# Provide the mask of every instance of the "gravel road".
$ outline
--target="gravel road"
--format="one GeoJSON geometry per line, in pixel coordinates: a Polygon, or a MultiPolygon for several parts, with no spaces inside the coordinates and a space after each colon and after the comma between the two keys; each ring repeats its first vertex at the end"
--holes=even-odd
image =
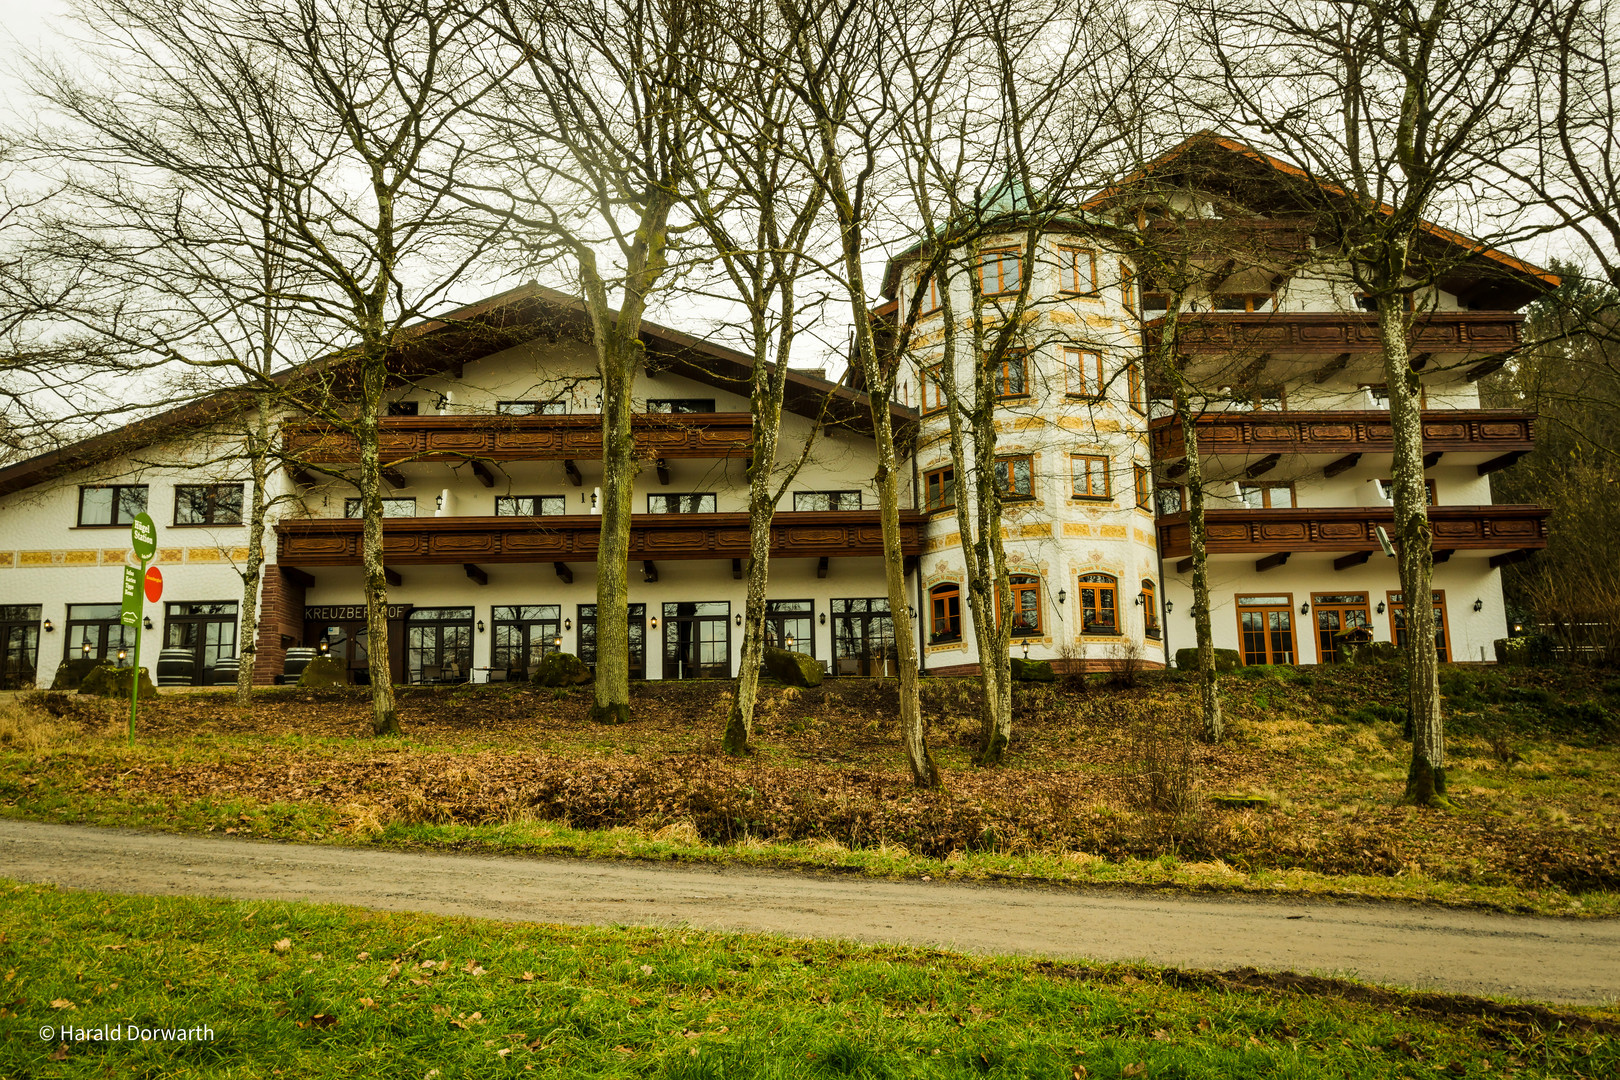
{"type": "Polygon", "coordinates": [[[509,920],[579,924],[672,926],[936,947],[972,953],[1037,955],[1056,959],[1141,960],[1157,965],[1219,970],[1242,966],[1340,976],[1413,988],[1564,1003],[1603,1004],[1620,1000],[1620,921],[1564,920],[1397,905],[1258,899],[1172,897],[1150,893],[884,881],[702,867],[422,854],[0,821],[0,877],[123,893],[308,901],[509,920]]]}

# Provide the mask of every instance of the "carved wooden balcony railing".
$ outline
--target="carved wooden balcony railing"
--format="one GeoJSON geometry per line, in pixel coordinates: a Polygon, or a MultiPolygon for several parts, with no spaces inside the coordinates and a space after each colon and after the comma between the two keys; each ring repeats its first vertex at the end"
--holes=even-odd
{"type": "MultiPolygon", "coordinates": [[[[1280,565],[1288,554],[1300,552],[1349,552],[1341,567],[1366,561],[1366,556],[1381,550],[1375,527],[1382,526],[1395,542],[1393,509],[1371,507],[1330,507],[1270,509],[1223,509],[1206,511],[1206,553],[1267,556],[1270,565],[1280,565]]],[[[1432,506],[1428,511],[1437,561],[1443,561],[1453,551],[1492,551],[1506,553],[1492,557],[1492,566],[1512,561],[1523,553],[1546,547],[1549,508],[1527,505],[1488,505],[1484,506],[1432,506]]],[[[1156,519],[1161,558],[1176,558],[1191,555],[1188,515],[1184,512],[1156,519]]]]}
{"type": "MultiPolygon", "coordinates": [[[[1389,414],[1384,411],[1247,411],[1206,414],[1195,421],[1200,455],[1334,454],[1393,453],[1393,438],[1389,414]]],[[[1534,413],[1510,410],[1425,410],[1422,416],[1425,453],[1523,454],[1534,449],[1534,413]]],[[[1174,461],[1186,455],[1183,427],[1176,417],[1161,417],[1150,422],[1153,453],[1158,461],[1174,461]]]]}
{"type": "MultiPolygon", "coordinates": [[[[593,460],[602,458],[601,416],[595,414],[572,415],[387,417],[380,421],[379,444],[385,467],[415,461],[450,461],[593,460]]],[[[746,458],[751,453],[751,418],[749,413],[712,413],[708,414],[637,414],[631,422],[639,458],[746,458]]],[[[289,456],[309,464],[345,464],[358,462],[358,442],[350,435],[315,423],[285,428],[284,445],[289,456]]]]}
{"type": "MultiPolygon", "coordinates": [[[[1318,354],[1374,354],[1382,352],[1376,317],[1373,313],[1221,312],[1197,312],[1180,315],[1177,326],[1177,345],[1184,355],[1229,354],[1239,356],[1318,354]]],[[[1522,343],[1522,315],[1509,312],[1435,312],[1418,316],[1409,333],[1409,348],[1415,353],[1485,355],[1511,352],[1522,343]]],[[[1150,350],[1158,345],[1165,321],[1162,317],[1144,324],[1144,336],[1150,350]]]]}
{"type": "MultiPolygon", "coordinates": [[[[384,522],[384,559],[389,565],[580,562],[596,560],[602,518],[597,514],[532,517],[387,518],[384,522]]],[[[632,560],[740,559],[749,556],[749,515],[745,513],[633,514],[629,553],[632,560]]],[[[778,512],[772,524],[771,555],[777,558],[818,558],[883,557],[880,511],[778,512]]],[[[355,566],[361,563],[361,519],[306,519],[283,521],[276,526],[280,564],[298,567],[355,566]]],[[[902,553],[909,558],[922,552],[923,515],[911,511],[901,511],[902,553]]]]}

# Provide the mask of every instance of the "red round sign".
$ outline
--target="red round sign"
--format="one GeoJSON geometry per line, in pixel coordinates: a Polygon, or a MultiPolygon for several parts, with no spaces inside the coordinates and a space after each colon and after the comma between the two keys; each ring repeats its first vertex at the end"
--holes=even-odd
{"type": "Polygon", "coordinates": [[[146,599],[150,602],[156,602],[161,598],[163,583],[162,575],[158,567],[154,566],[147,569],[144,580],[144,588],[146,599]]]}

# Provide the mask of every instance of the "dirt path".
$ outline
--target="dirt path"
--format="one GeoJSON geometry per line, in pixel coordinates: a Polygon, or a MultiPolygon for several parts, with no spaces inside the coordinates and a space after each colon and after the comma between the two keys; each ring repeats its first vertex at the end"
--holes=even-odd
{"type": "Polygon", "coordinates": [[[129,832],[0,820],[0,877],[116,892],[325,902],[519,921],[676,926],[939,947],[975,953],[1037,955],[1060,959],[1143,960],[1159,965],[1216,970],[1243,966],[1343,976],[1416,988],[1596,1005],[1620,1000],[1620,922],[1555,920],[1392,905],[1228,899],[1189,899],[1111,892],[840,879],[706,868],[420,854],[129,832]]]}

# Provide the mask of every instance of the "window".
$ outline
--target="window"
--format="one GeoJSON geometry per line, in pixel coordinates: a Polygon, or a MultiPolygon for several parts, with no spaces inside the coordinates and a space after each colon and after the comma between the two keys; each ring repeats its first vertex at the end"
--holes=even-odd
{"type": "Polygon", "coordinates": [[[1126,365],[1125,371],[1127,380],[1128,401],[1131,408],[1139,413],[1145,413],[1146,405],[1140,369],[1134,362],[1126,365]]]}
{"type": "Polygon", "coordinates": [[[1038,636],[1041,632],[1040,587],[1039,578],[1033,575],[1013,574],[1008,578],[1012,601],[1010,636],[1015,638],[1020,637],[1038,636]]]}
{"type": "Polygon", "coordinates": [[[1286,400],[1284,391],[1281,386],[1257,387],[1249,393],[1248,398],[1256,411],[1281,411],[1286,409],[1286,400]]]}
{"type": "Polygon", "coordinates": [[[1100,353],[1075,346],[1064,346],[1062,350],[1068,395],[1093,397],[1102,395],[1105,383],[1103,377],[1102,358],[1100,353]]]}
{"type": "Polygon", "coordinates": [[[1111,498],[1109,458],[1103,456],[1087,455],[1071,455],[1072,493],[1073,498],[1103,500],[1111,498]]]}
{"type": "Polygon", "coordinates": [[[1156,589],[1154,583],[1151,579],[1142,579],[1141,584],[1141,591],[1144,610],[1144,632],[1146,637],[1157,640],[1161,635],[1159,611],[1156,599],[1156,589]]]}
{"type": "Polygon", "coordinates": [[[507,671],[509,678],[526,678],[545,655],[561,650],[561,609],[559,605],[533,605],[529,606],[494,606],[491,615],[492,643],[491,668],[507,671]]]}
{"type": "Polygon", "coordinates": [[[1185,489],[1179,485],[1162,485],[1155,489],[1156,510],[1159,516],[1166,516],[1181,513],[1186,505],[1186,496],[1185,489]]]}
{"type": "Polygon", "coordinates": [[[646,412],[662,414],[689,414],[712,413],[716,411],[716,399],[670,398],[672,399],[648,399],[646,412]]]}
{"type": "Polygon", "coordinates": [[[950,467],[929,471],[925,475],[926,509],[932,511],[954,507],[954,469],[950,467]]]}
{"type": "Polygon", "coordinates": [[[38,662],[38,646],[41,627],[42,605],[14,605],[0,604],[0,690],[32,689],[35,685],[38,662]]]}
{"type": "Polygon", "coordinates": [[[119,667],[130,666],[127,651],[133,647],[135,628],[121,623],[121,604],[90,605],[68,604],[64,659],[112,660],[119,667]],[[127,652],[124,658],[117,657],[120,651],[127,652]]]}
{"type": "Polygon", "coordinates": [[[1236,601],[1243,661],[1244,665],[1267,664],[1294,664],[1295,649],[1291,623],[1292,615],[1292,595],[1285,594],[1273,596],[1237,596],[1236,601]]]}
{"type": "Polygon", "coordinates": [[[996,396],[1001,399],[1023,397],[1028,395],[1027,366],[1025,353],[1021,349],[1006,353],[995,374],[995,388],[996,396]]]}
{"type": "Polygon", "coordinates": [[[1255,312],[1275,310],[1276,304],[1276,297],[1274,293],[1253,293],[1249,294],[1227,293],[1218,293],[1213,296],[1212,310],[1216,311],[1255,312]]]}
{"type": "Polygon", "coordinates": [[[1152,489],[1150,473],[1147,467],[1140,465],[1134,465],[1134,472],[1136,503],[1138,508],[1146,510],[1151,509],[1152,489]]]}
{"type": "MultiPolygon", "coordinates": [[[[414,498],[383,498],[382,503],[382,517],[387,518],[407,518],[416,516],[416,502],[414,498]]],[[[362,500],[358,498],[346,498],[345,503],[345,518],[363,518],[362,500]]]]}
{"type": "MultiPolygon", "coordinates": [[[[1378,410],[1388,410],[1390,406],[1390,398],[1387,384],[1373,384],[1371,385],[1364,385],[1360,388],[1368,393],[1371,399],[1373,407],[1378,410]]],[[[1427,408],[1426,387],[1419,385],[1419,400],[1420,408],[1427,408]]]]}
{"type": "Polygon", "coordinates": [[[146,485],[83,486],[79,490],[78,526],[93,526],[131,525],[137,515],[145,512],[147,508],[148,489],[146,485]]]}
{"type": "Polygon", "coordinates": [[[192,655],[192,685],[214,685],[214,677],[210,672],[223,660],[236,655],[238,603],[234,601],[195,603],[171,603],[167,605],[164,630],[166,650],[184,650],[192,655]]]}
{"type": "Polygon", "coordinates": [[[997,457],[995,464],[995,480],[997,489],[1004,500],[1027,498],[1033,498],[1033,471],[1032,458],[1028,456],[997,457]]]}
{"type": "Polygon", "coordinates": [[[1141,296],[1142,315],[1146,316],[1150,315],[1159,316],[1167,312],[1169,307],[1169,295],[1162,292],[1142,291],[1141,296]]]}
{"type": "Polygon", "coordinates": [[[1057,251],[1059,278],[1059,292],[1073,295],[1098,296],[1096,252],[1088,249],[1075,247],[1059,247],[1057,251]]]}
{"type": "Polygon", "coordinates": [[[931,588],[929,593],[931,606],[930,642],[936,644],[961,640],[960,608],[960,589],[957,583],[942,583],[931,588]]]}
{"type": "Polygon", "coordinates": [[[1083,634],[1115,635],[1119,634],[1117,595],[1117,577],[1101,573],[1082,574],[1079,579],[1079,592],[1081,616],[1081,630],[1083,634]]]}
{"type": "Polygon", "coordinates": [[[1021,286],[1021,273],[1022,269],[1020,253],[1016,248],[984,252],[981,256],[980,263],[981,290],[985,296],[993,296],[1017,293],[1021,286]]]}
{"type": "MultiPolygon", "coordinates": [[[[1395,493],[1394,480],[1387,478],[1383,478],[1376,481],[1380,497],[1393,503],[1395,493]]],[[[1424,482],[1427,494],[1427,505],[1432,506],[1436,505],[1437,500],[1435,480],[1426,478],[1424,482]]]]}
{"type": "MultiPolygon", "coordinates": [[[[1435,632],[1435,644],[1439,662],[1444,663],[1449,662],[1448,628],[1445,613],[1444,591],[1437,590],[1432,593],[1434,608],[1435,632]]],[[[1402,593],[1393,591],[1387,593],[1391,625],[1392,638],[1397,646],[1404,649],[1407,644],[1406,608],[1402,593]]]]}
{"type": "Polygon", "coordinates": [[[396,401],[387,403],[386,415],[394,417],[419,416],[419,401],[396,401]]]}
{"type": "Polygon", "coordinates": [[[1296,506],[1293,483],[1266,484],[1262,483],[1240,483],[1238,486],[1240,498],[1246,508],[1255,509],[1292,508],[1296,506]]]}
{"type": "Polygon", "coordinates": [[[241,524],[243,511],[243,485],[176,486],[174,525],[186,525],[208,525],[241,524]]]}
{"type": "Polygon", "coordinates": [[[415,608],[406,616],[406,658],[409,683],[444,684],[470,681],[472,665],[473,608],[415,608]]]}
{"type": "Polygon", "coordinates": [[[937,279],[930,279],[922,293],[921,306],[918,313],[919,317],[930,315],[939,310],[942,306],[939,284],[937,279]]]}
{"type": "MultiPolygon", "coordinates": [[[[646,613],[645,604],[628,604],[627,609],[627,628],[629,647],[629,678],[634,679],[646,679],[646,613]]],[[[577,654],[579,659],[594,670],[597,660],[596,636],[597,630],[596,604],[580,604],[578,608],[577,654]]]]}
{"type": "Polygon", "coordinates": [[[767,646],[815,656],[814,619],[814,603],[810,600],[767,600],[764,620],[765,642],[767,646]]]}
{"type": "Polygon", "coordinates": [[[664,659],[663,675],[665,679],[728,678],[731,674],[729,649],[731,624],[728,602],[708,602],[663,603],[664,659]]]}
{"type": "Polygon", "coordinates": [[[495,516],[529,516],[562,515],[566,513],[564,496],[527,496],[495,497],[495,516]]]}
{"type": "Polygon", "coordinates": [[[922,412],[926,414],[938,411],[944,408],[946,403],[944,387],[943,365],[935,365],[923,369],[921,374],[922,412]]]}
{"type": "Polygon", "coordinates": [[[862,509],[862,495],[860,491],[823,491],[819,492],[794,492],[794,511],[842,511],[862,509]]]}
{"type": "Polygon", "coordinates": [[[682,493],[680,494],[648,494],[648,512],[658,514],[691,513],[716,513],[717,501],[716,495],[712,493],[682,493]]]}
{"type": "Polygon", "coordinates": [[[1134,272],[1130,265],[1122,260],[1120,264],[1121,302],[1125,310],[1133,314],[1137,312],[1134,272]]]}
{"type": "Polygon", "coordinates": [[[547,401],[529,400],[497,401],[496,415],[511,416],[552,415],[566,415],[568,405],[561,398],[547,401]]]}

